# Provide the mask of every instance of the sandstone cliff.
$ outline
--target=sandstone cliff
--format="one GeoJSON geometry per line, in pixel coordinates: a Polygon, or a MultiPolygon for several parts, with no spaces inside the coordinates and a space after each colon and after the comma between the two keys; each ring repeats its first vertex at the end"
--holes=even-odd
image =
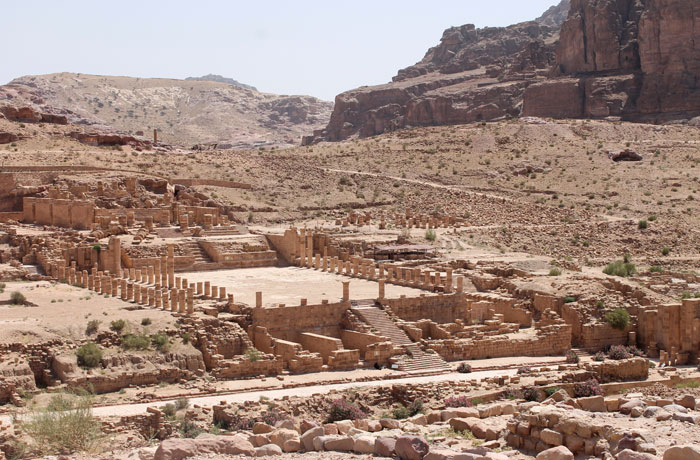
{"type": "Polygon", "coordinates": [[[48,75],[21,77],[0,88],[0,106],[31,107],[44,115],[53,114],[66,118],[72,124],[87,125],[101,131],[115,131],[132,135],[144,135],[150,138],[154,129],[158,129],[160,141],[190,147],[194,144],[217,144],[221,147],[248,148],[260,146],[285,146],[298,144],[301,135],[324,126],[329,120],[332,104],[309,96],[282,96],[262,93],[228,81],[210,81],[217,76],[209,76],[194,80],[149,79],[61,73],[48,75]]]}
{"type": "Polygon", "coordinates": [[[700,114],[700,27],[700,0],[623,0],[614,2],[606,0],[572,0],[569,17],[562,26],[560,42],[557,51],[557,65],[550,80],[529,87],[524,96],[523,115],[562,117],[619,117],[629,120],[661,122],[669,120],[686,119],[700,114]]]}
{"type": "Polygon", "coordinates": [[[564,0],[536,20],[504,28],[475,29],[471,24],[446,30],[438,46],[430,49],[419,63],[400,71],[391,83],[352,90],[338,96],[328,127],[302,139],[304,144],[370,136],[405,127],[488,121],[520,116],[534,116],[564,118],[608,118],[658,122],[689,119],[700,114],[700,49],[700,0],[564,0]]]}

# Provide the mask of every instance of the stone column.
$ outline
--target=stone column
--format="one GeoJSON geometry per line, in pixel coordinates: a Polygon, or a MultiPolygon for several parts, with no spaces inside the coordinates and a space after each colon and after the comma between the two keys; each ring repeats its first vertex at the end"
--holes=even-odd
{"type": "Polygon", "coordinates": [[[457,276],[457,292],[460,293],[464,292],[463,281],[464,283],[464,278],[463,276],[459,276],[458,278],[457,276]]]}
{"type": "Polygon", "coordinates": [[[155,301],[154,299],[155,304],[155,308],[160,309],[162,308],[162,294],[160,289],[154,289],[154,293],[155,301]]]}
{"type": "Polygon", "coordinates": [[[89,277],[88,272],[87,270],[83,270],[82,273],[82,284],[83,288],[87,288],[92,289],[89,285],[89,277]]]}
{"type": "Polygon", "coordinates": [[[168,266],[168,286],[172,288],[175,286],[174,267],[174,248],[173,244],[168,244],[168,258],[167,262],[168,266]]]}
{"type": "Polygon", "coordinates": [[[186,294],[186,290],[184,289],[180,289],[178,293],[179,297],[178,299],[179,307],[178,312],[182,314],[185,314],[187,310],[186,294]]]}
{"type": "Polygon", "coordinates": [[[127,301],[130,302],[134,300],[134,286],[133,282],[128,282],[127,287],[127,301]]]}
{"type": "Polygon", "coordinates": [[[177,289],[173,287],[170,291],[170,302],[171,312],[177,312],[178,310],[178,294],[177,289]]]}
{"type": "Polygon", "coordinates": [[[168,261],[167,256],[161,256],[160,266],[161,274],[161,286],[165,287],[169,287],[168,282],[168,261]]]}
{"type": "Polygon", "coordinates": [[[119,295],[119,280],[113,276],[111,278],[112,291],[111,295],[114,297],[118,297],[119,295]]]}
{"type": "Polygon", "coordinates": [[[211,298],[213,299],[217,299],[218,297],[218,286],[211,286],[211,298]]]}
{"type": "Polygon", "coordinates": [[[169,293],[166,288],[161,290],[162,302],[162,309],[167,311],[169,307],[169,293]]]}
{"type": "Polygon", "coordinates": [[[182,284],[181,279],[180,277],[175,277],[175,288],[180,289],[182,288],[182,284]]]}
{"type": "Polygon", "coordinates": [[[154,285],[155,283],[155,271],[153,265],[149,265],[147,270],[148,274],[148,284],[150,285],[154,285]]]}
{"type": "Polygon", "coordinates": [[[219,288],[219,299],[222,300],[226,300],[227,296],[226,295],[226,288],[222,286],[222,287],[219,288]]]}
{"type": "Polygon", "coordinates": [[[201,282],[197,282],[196,285],[196,294],[198,295],[202,295],[203,291],[203,283],[201,282]]]}
{"type": "Polygon", "coordinates": [[[350,299],[349,288],[350,282],[348,281],[344,281],[342,282],[343,286],[343,295],[342,299],[344,302],[348,302],[350,299]]]}
{"type": "Polygon", "coordinates": [[[204,284],[204,296],[205,298],[209,298],[211,294],[211,286],[210,281],[205,281],[204,284]]]}
{"type": "Polygon", "coordinates": [[[258,291],[257,293],[256,291],[256,308],[261,308],[262,306],[262,292],[258,291]]]}
{"type": "Polygon", "coordinates": [[[385,280],[381,279],[378,282],[379,295],[379,299],[384,299],[385,297],[385,280]]]}
{"type": "Polygon", "coordinates": [[[187,288],[187,314],[191,316],[194,312],[194,289],[190,287],[191,288],[187,288]]]}
{"type": "Polygon", "coordinates": [[[134,286],[134,301],[136,304],[140,304],[142,303],[141,294],[141,286],[137,284],[135,285],[134,286]]]}

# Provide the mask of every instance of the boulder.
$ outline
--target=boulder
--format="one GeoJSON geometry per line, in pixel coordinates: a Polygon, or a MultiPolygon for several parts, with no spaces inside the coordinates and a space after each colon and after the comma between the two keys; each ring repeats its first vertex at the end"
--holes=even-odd
{"type": "Polygon", "coordinates": [[[264,457],[282,455],[282,449],[275,444],[268,444],[263,446],[255,448],[255,457],[264,457]]]}
{"type": "Polygon", "coordinates": [[[540,438],[543,442],[552,446],[559,446],[563,444],[563,435],[556,431],[549,429],[543,429],[540,433],[540,438]]]}
{"type": "Polygon", "coordinates": [[[394,455],[396,443],[396,439],[387,437],[379,437],[375,440],[374,451],[374,455],[382,457],[393,457],[394,455]]]}
{"type": "Polygon", "coordinates": [[[351,429],[355,428],[355,426],[353,422],[349,420],[345,420],[341,421],[335,422],[339,434],[347,434],[351,429]]]}
{"type": "Polygon", "coordinates": [[[638,452],[629,449],[625,449],[617,454],[616,460],[658,460],[658,458],[654,455],[646,453],[638,452]]]}
{"type": "Polygon", "coordinates": [[[287,441],[295,439],[298,440],[299,436],[297,432],[294,430],[284,428],[278,429],[269,434],[270,442],[277,445],[284,450],[284,446],[287,441]]]}
{"type": "Polygon", "coordinates": [[[431,449],[429,453],[422,460],[453,460],[457,452],[447,449],[431,449]]]}
{"type": "Polygon", "coordinates": [[[559,446],[549,449],[545,450],[541,452],[537,455],[536,460],[574,460],[574,456],[569,449],[563,446],[559,446]]]}
{"type": "Polygon", "coordinates": [[[179,460],[198,455],[207,454],[240,455],[251,456],[255,456],[255,447],[242,435],[238,434],[233,436],[221,436],[207,435],[201,436],[195,439],[182,439],[172,438],[164,440],[157,449],[154,456],[154,460],[179,460]]]}
{"type": "Polygon", "coordinates": [[[353,451],[358,454],[368,454],[370,455],[374,453],[375,443],[375,437],[366,435],[361,435],[354,439],[353,451]]]}
{"type": "Polygon", "coordinates": [[[633,399],[626,402],[620,405],[619,409],[620,413],[627,415],[631,413],[633,408],[638,407],[643,409],[647,405],[641,400],[637,399],[633,399]]]}
{"type": "Polygon", "coordinates": [[[325,431],[323,427],[318,426],[308,430],[302,434],[301,438],[301,442],[305,451],[311,451],[315,450],[314,445],[314,439],[325,435],[325,431]]]}
{"type": "Polygon", "coordinates": [[[316,422],[312,420],[307,420],[305,419],[300,422],[300,429],[302,434],[311,429],[319,426],[320,425],[316,422]]]}
{"type": "Polygon", "coordinates": [[[275,428],[265,423],[260,422],[256,422],[253,427],[253,433],[256,434],[264,434],[272,432],[275,428]]]}
{"type": "Polygon", "coordinates": [[[352,437],[348,436],[340,435],[334,436],[326,436],[325,435],[323,445],[324,450],[330,451],[349,452],[353,451],[354,447],[354,441],[352,437]]]}
{"type": "Polygon", "coordinates": [[[423,438],[416,436],[404,435],[406,436],[401,436],[396,440],[395,451],[398,457],[403,460],[421,460],[428,454],[429,446],[423,438]]]}
{"type": "Polygon", "coordinates": [[[385,419],[380,419],[379,421],[382,427],[386,429],[399,429],[400,425],[399,421],[398,421],[394,419],[383,418],[385,419]]]}
{"type": "Polygon", "coordinates": [[[700,460],[700,445],[687,445],[685,446],[675,446],[670,448],[664,453],[663,460],[700,460]]]}
{"type": "Polygon", "coordinates": [[[675,404],[679,405],[687,409],[694,410],[695,410],[696,406],[696,401],[694,396],[692,395],[685,395],[681,397],[674,400],[675,404]]]}
{"type": "Polygon", "coordinates": [[[576,400],[580,408],[587,411],[592,412],[606,412],[607,410],[606,404],[603,396],[593,396],[580,398],[576,400]]]}

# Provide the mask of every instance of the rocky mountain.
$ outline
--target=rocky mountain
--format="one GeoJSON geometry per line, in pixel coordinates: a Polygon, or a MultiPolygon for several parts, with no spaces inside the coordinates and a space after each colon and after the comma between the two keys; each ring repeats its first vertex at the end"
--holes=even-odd
{"type": "Polygon", "coordinates": [[[686,119],[700,114],[700,0],[621,0],[614,2],[587,0],[572,0],[570,13],[562,28],[553,78],[529,87],[524,96],[523,115],[562,117],[620,117],[627,120],[658,122],[686,119]]]}
{"type": "Polygon", "coordinates": [[[450,28],[444,32],[439,44],[429,50],[421,61],[414,65],[399,71],[391,83],[352,90],[337,96],[329,126],[302,140],[306,144],[322,141],[336,141],[355,136],[366,137],[409,126],[436,125],[500,119],[519,116],[523,92],[532,80],[547,75],[555,61],[555,53],[562,16],[561,9],[565,9],[570,0],[563,0],[559,6],[550,10],[537,20],[506,27],[489,27],[478,29],[471,24],[450,28]]]}
{"type": "Polygon", "coordinates": [[[230,84],[236,86],[250,90],[257,91],[257,89],[253,86],[241,83],[236,80],[229,78],[214,74],[208,74],[201,77],[188,77],[184,79],[187,81],[210,81],[230,84]]]}
{"type": "Polygon", "coordinates": [[[436,47],[430,49],[419,63],[399,71],[391,83],[352,90],[338,95],[328,127],[302,139],[304,144],[370,136],[404,127],[436,125],[495,120],[520,116],[618,118],[643,121],[661,121],[691,118],[700,112],[700,0],[564,0],[536,20],[502,28],[476,29],[472,24],[447,29],[436,47]]]}
{"type": "Polygon", "coordinates": [[[308,96],[283,96],[263,93],[226,82],[203,80],[152,79],[90,75],[70,73],[21,77],[0,88],[0,106],[30,107],[41,113],[65,116],[70,123],[93,126],[97,129],[136,135],[143,134],[150,137],[154,129],[158,129],[160,141],[190,147],[194,144],[223,148],[251,148],[261,146],[283,146],[296,145],[303,134],[322,127],[328,122],[333,104],[308,96]]]}

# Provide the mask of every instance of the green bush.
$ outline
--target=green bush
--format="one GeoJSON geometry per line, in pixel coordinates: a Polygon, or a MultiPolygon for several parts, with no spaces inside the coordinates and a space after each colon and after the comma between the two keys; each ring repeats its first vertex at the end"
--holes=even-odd
{"type": "Polygon", "coordinates": [[[622,308],[618,308],[613,311],[606,314],[605,317],[606,322],[616,329],[620,330],[624,330],[628,328],[631,322],[630,314],[626,309],[622,308]]]}
{"type": "Polygon", "coordinates": [[[102,357],[102,352],[99,346],[92,342],[88,342],[77,349],[76,354],[78,358],[78,363],[83,366],[89,368],[93,368],[99,365],[101,361],[102,357]]]}
{"type": "Polygon", "coordinates": [[[80,398],[76,400],[62,398],[61,404],[51,404],[45,409],[34,412],[23,425],[23,430],[32,440],[37,451],[44,455],[55,455],[89,451],[95,449],[102,438],[102,433],[100,429],[100,423],[93,417],[91,400],[87,398],[80,398]]]}
{"type": "Polygon", "coordinates": [[[617,261],[610,264],[602,271],[607,275],[623,277],[628,277],[636,273],[637,273],[636,268],[633,263],[622,261],[617,261]]]}
{"type": "Polygon", "coordinates": [[[188,408],[190,403],[188,398],[182,397],[183,398],[178,398],[175,402],[175,406],[177,410],[181,410],[186,409],[188,408]]]}
{"type": "Polygon", "coordinates": [[[162,411],[166,418],[171,419],[175,417],[177,410],[175,404],[171,403],[166,403],[165,405],[160,407],[161,412],[162,411]]]}
{"type": "Polygon", "coordinates": [[[6,284],[1,282],[0,283],[0,293],[3,293],[5,288],[6,288],[6,284]]]}
{"type": "Polygon", "coordinates": [[[122,319],[120,319],[111,322],[110,327],[111,330],[119,334],[125,329],[126,325],[126,321],[122,319]]]}
{"type": "Polygon", "coordinates": [[[649,270],[651,274],[652,273],[660,273],[658,274],[664,273],[664,269],[662,267],[658,266],[651,266],[649,270]]]}
{"type": "Polygon", "coordinates": [[[26,297],[21,293],[16,291],[11,293],[10,299],[10,303],[13,305],[22,305],[26,304],[26,297]]]}
{"type": "Polygon", "coordinates": [[[245,354],[248,359],[252,362],[255,362],[260,360],[261,359],[261,355],[260,351],[253,347],[252,347],[245,349],[245,354]]]}
{"type": "Polygon", "coordinates": [[[577,301],[576,297],[570,296],[566,296],[563,300],[564,303],[572,303],[577,301]]]}
{"type": "Polygon", "coordinates": [[[425,236],[426,240],[433,242],[436,241],[437,237],[436,232],[432,229],[427,229],[425,233],[425,236]]]}
{"type": "Polygon", "coordinates": [[[670,253],[670,248],[666,247],[664,247],[661,252],[663,256],[668,256],[670,253]]]}
{"type": "Polygon", "coordinates": [[[159,333],[152,336],[151,340],[156,349],[162,352],[168,352],[170,345],[169,339],[167,335],[163,333],[159,333]]]}
{"type": "Polygon", "coordinates": [[[141,320],[141,325],[143,326],[147,326],[152,324],[152,320],[151,319],[146,317],[141,320]]]}
{"type": "Polygon", "coordinates": [[[560,276],[562,272],[561,271],[560,269],[556,268],[552,268],[549,272],[549,276],[560,276]]]}
{"type": "Polygon", "coordinates": [[[90,320],[87,324],[85,333],[87,334],[85,335],[90,335],[96,333],[98,330],[100,322],[99,320],[90,320]]]}
{"type": "Polygon", "coordinates": [[[127,350],[147,350],[150,344],[150,340],[147,336],[140,334],[128,334],[123,337],[122,342],[122,347],[127,350]]]}
{"type": "Polygon", "coordinates": [[[647,229],[648,228],[648,224],[647,220],[640,220],[638,223],[638,228],[641,230],[647,229]]]}

